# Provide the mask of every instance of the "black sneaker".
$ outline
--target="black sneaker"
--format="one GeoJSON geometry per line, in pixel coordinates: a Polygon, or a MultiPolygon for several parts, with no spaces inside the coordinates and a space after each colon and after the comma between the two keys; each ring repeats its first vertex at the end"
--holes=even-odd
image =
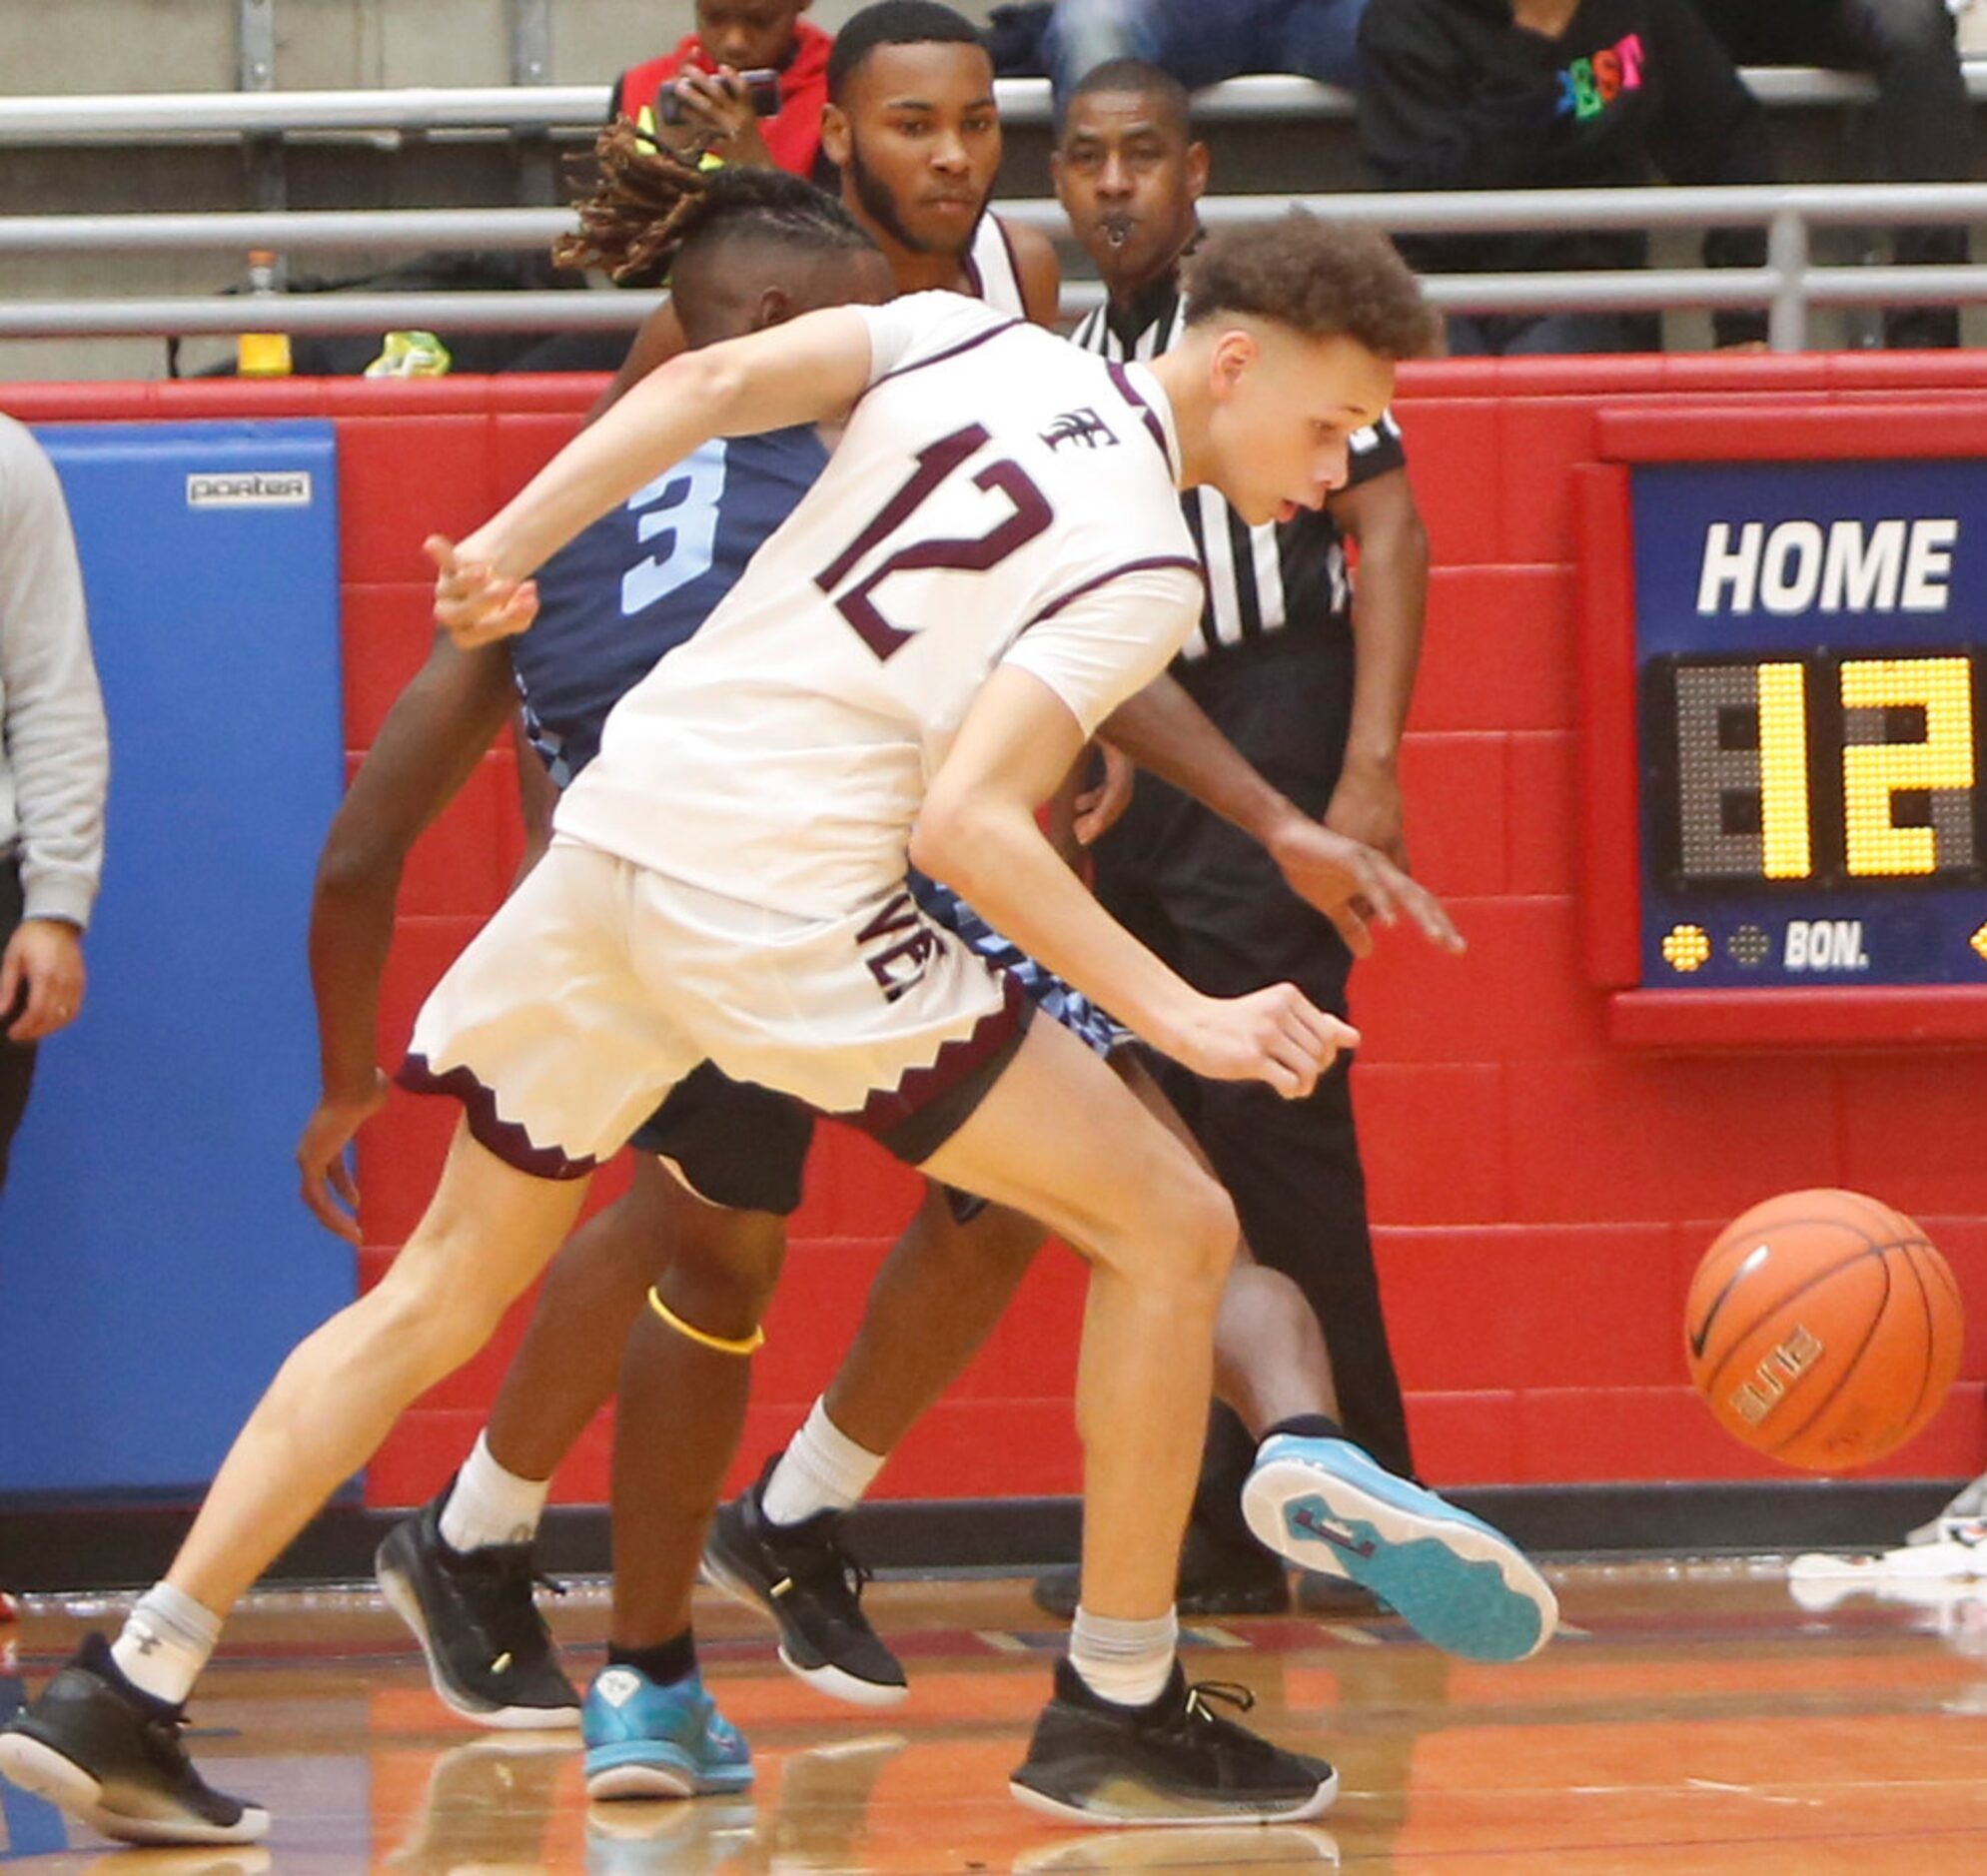
{"type": "Polygon", "coordinates": [[[761,1497],[777,1454],[754,1487],[717,1510],[706,1539],[702,1566],[706,1579],[733,1598],[770,1616],[779,1630],[781,1662],[800,1679],[837,1698],[866,1707],[901,1703],[908,1691],[903,1668],[863,1616],[858,1598],[869,1572],[841,1546],[842,1512],[827,1509],[793,1525],[773,1525],[762,1516],[761,1497]]]}
{"type": "Polygon", "coordinates": [[[1098,1825],[1233,1823],[1247,1820],[1293,1822],[1321,1815],[1338,1796],[1338,1774],[1326,1761],[1289,1752],[1212,1710],[1209,1701],[1222,1700],[1245,1711],[1255,1703],[1247,1688],[1216,1682],[1189,1684],[1177,1661],[1167,1687],[1150,1707],[1124,1707],[1097,1698],[1065,1656],[1055,1667],[1055,1695],[1039,1717],[1026,1759],[1010,1780],[1012,1795],[1029,1808],[1074,1822],[1098,1825]]]}
{"type": "Polygon", "coordinates": [[[447,1491],[389,1532],[376,1553],[376,1575],[386,1600],[421,1643],[437,1696],[453,1711],[483,1726],[511,1729],[577,1727],[582,1706],[577,1691],[559,1666],[550,1634],[533,1600],[534,1583],[559,1588],[535,1572],[530,1543],[452,1550],[441,1537],[438,1520],[447,1491]]]}
{"type": "MultiPolygon", "coordinates": [[[[1290,1594],[1284,1561],[1253,1542],[1243,1545],[1218,1543],[1198,1523],[1190,1523],[1183,1543],[1175,1604],[1183,1618],[1286,1613],[1290,1606],[1290,1594]]],[[[1041,1573],[1030,1588],[1034,1603],[1045,1612],[1067,1621],[1072,1618],[1080,1596],[1080,1568],[1064,1564],[1041,1573]]]]}
{"type": "Polygon", "coordinates": [[[268,1833],[268,1811],[212,1790],[194,1767],[179,1736],[185,1720],[162,1702],[148,1701],[119,1674],[104,1636],[93,1631],[40,1695],[0,1730],[0,1773],[19,1787],[62,1808],[104,1836],[127,1843],[159,1845],[236,1844],[256,1841],[268,1833]]]}

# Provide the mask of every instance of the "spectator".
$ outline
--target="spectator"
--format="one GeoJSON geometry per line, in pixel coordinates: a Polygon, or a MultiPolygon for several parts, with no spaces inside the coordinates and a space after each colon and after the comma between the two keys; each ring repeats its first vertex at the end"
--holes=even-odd
{"type": "Polygon", "coordinates": [[[609,116],[625,116],[647,135],[681,149],[696,141],[729,163],[776,168],[812,178],[820,162],[820,122],[827,95],[827,60],[831,37],[801,17],[811,0],[696,0],[694,29],[672,51],[620,74],[613,89],[609,116]],[[760,120],[738,78],[742,72],[769,68],[779,73],[780,101],[778,113],[760,120]],[[672,88],[684,114],[679,127],[663,123],[660,94],[666,84],[672,88]]]}
{"type": "Polygon", "coordinates": [[[1360,74],[1357,32],[1367,0],[1057,0],[1041,46],[1060,108],[1088,72],[1106,61],[1132,56],[1158,66],[1193,91],[1245,73],[1293,73],[1356,90],[1360,74]]]}
{"type": "MultiPolygon", "coordinates": [[[[1359,36],[1367,74],[1359,118],[1365,157],[1382,187],[1415,190],[1559,188],[1639,185],[1653,169],[1678,184],[1767,183],[1773,175],[1763,114],[1689,0],[1371,0],[1359,36]]],[[[1532,232],[1427,237],[1400,244],[1418,268],[1435,273],[1615,270],[1644,266],[1648,244],[1642,232],[1561,227],[1532,232]]],[[[1451,317],[1450,350],[1459,355],[1653,350],[1658,330],[1654,317],[1588,313],[1451,317]]],[[[1703,253],[1711,266],[1763,264],[1763,231],[1725,230],[1707,233],[1703,253]]],[[[1765,318],[1750,312],[1726,312],[1714,319],[1719,344],[1761,339],[1765,318]]]]}
{"type": "Polygon", "coordinates": [[[12,1138],[25,1110],[38,1044],[75,1020],[86,985],[82,945],[101,869],[108,754],[103,708],[87,634],[81,574],[63,495],[53,467],[25,427],[0,416],[0,1190],[4,1187],[12,1138]]]}
{"type": "MultiPolygon", "coordinates": [[[[1698,6],[1735,61],[1741,64],[1814,65],[1873,74],[1878,90],[1875,127],[1882,174],[1891,181],[1963,181],[1971,175],[1971,112],[1956,43],[1954,19],[1945,0],[1697,0],[1698,6]]],[[[1954,347],[1959,343],[1957,311],[1950,307],[1893,308],[1885,317],[1885,343],[1898,348],[1954,347]]],[[[1969,247],[1963,227],[1898,229],[1894,239],[1896,261],[1903,265],[1966,265],[1969,247]]]]}

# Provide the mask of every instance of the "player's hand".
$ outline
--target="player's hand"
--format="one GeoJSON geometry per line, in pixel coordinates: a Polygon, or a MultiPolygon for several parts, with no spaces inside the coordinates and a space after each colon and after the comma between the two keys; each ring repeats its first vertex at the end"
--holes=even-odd
{"type": "Polygon", "coordinates": [[[1411,870],[1404,828],[1404,805],[1398,770],[1389,762],[1348,757],[1322,819],[1328,829],[1381,852],[1404,873],[1411,870]]]}
{"type": "Polygon", "coordinates": [[[468,649],[527,630],[538,608],[535,581],[502,579],[491,566],[439,533],[425,539],[424,550],[437,567],[435,617],[461,648],[468,649]]]}
{"type": "Polygon", "coordinates": [[[65,919],[33,917],[22,920],[0,957],[0,1021],[20,1003],[20,1011],[4,1032],[13,1044],[28,1045],[48,1038],[72,1022],[80,1011],[87,983],[80,932],[65,919]]]}
{"type": "Polygon", "coordinates": [[[334,1234],[356,1246],[362,1241],[358,1219],[359,1195],[345,1152],[361,1126],[387,1104],[388,1084],[385,1075],[375,1069],[371,1086],[361,1094],[349,1097],[324,1096],[306,1124],[295,1154],[301,1177],[300,1198],[318,1221],[334,1234]]]}
{"type": "Polygon", "coordinates": [[[1340,1019],[1316,1008],[1295,986],[1285,983],[1233,999],[1202,998],[1164,1050],[1195,1073],[1219,1081],[1264,1081],[1288,1100],[1308,1097],[1341,1049],[1358,1046],[1359,1032],[1340,1019]]]}
{"type": "Polygon", "coordinates": [[[673,82],[673,89],[682,106],[684,126],[692,128],[698,148],[713,151],[729,165],[774,168],[771,152],[764,143],[748,89],[738,73],[730,66],[721,66],[714,74],[687,68],[673,82]]]}
{"type": "Polygon", "coordinates": [[[1268,849],[1294,892],[1332,921],[1356,956],[1368,956],[1373,948],[1372,923],[1394,925],[1404,911],[1439,948],[1460,954],[1467,945],[1439,900],[1379,851],[1296,814],[1269,838],[1268,849]]]}
{"type": "Polygon", "coordinates": [[[1109,742],[1099,738],[1096,745],[1102,760],[1102,775],[1097,785],[1079,792],[1074,799],[1074,833],[1080,845],[1087,848],[1105,835],[1123,815],[1133,797],[1136,769],[1131,760],[1109,742]]]}

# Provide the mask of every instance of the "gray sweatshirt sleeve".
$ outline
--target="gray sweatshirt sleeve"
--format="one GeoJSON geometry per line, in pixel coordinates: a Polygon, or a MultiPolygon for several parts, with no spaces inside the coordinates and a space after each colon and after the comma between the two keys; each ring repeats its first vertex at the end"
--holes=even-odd
{"type": "Polygon", "coordinates": [[[54,467],[24,427],[0,416],[0,849],[16,846],[22,867],[26,916],[62,919],[87,926],[101,873],[109,742],[101,696],[88,638],[82,579],[68,513],[54,467]]]}

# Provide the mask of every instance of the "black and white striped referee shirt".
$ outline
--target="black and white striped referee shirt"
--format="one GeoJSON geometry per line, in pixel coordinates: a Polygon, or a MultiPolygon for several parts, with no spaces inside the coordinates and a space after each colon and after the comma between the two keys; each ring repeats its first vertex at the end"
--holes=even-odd
{"type": "MultiPolygon", "coordinates": [[[[1292,627],[1337,637],[1350,631],[1352,594],[1343,539],[1330,512],[1301,511],[1291,522],[1248,526],[1215,488],[1202,486],[1183,493],[1183,508],[1207,573],[1207,597],[1200,625],[1183,646],[1181,658],[1195,662],[1254,643],[1292,627]]],[[[1075,344],[1115,362],[1148,361],[1177,343],[1184,325],[1184,303],[1175,281],[1149,288],[1131,308],[1129,321],[1113,322],[1109,306],[1091,312],[1071,335],[1075,344]]],[[[1350,444],[1350,481],[1353,486],[1406,464],[1400,431],[1390,413],[1378,425],[1355,433],[1350,444]]]]}

